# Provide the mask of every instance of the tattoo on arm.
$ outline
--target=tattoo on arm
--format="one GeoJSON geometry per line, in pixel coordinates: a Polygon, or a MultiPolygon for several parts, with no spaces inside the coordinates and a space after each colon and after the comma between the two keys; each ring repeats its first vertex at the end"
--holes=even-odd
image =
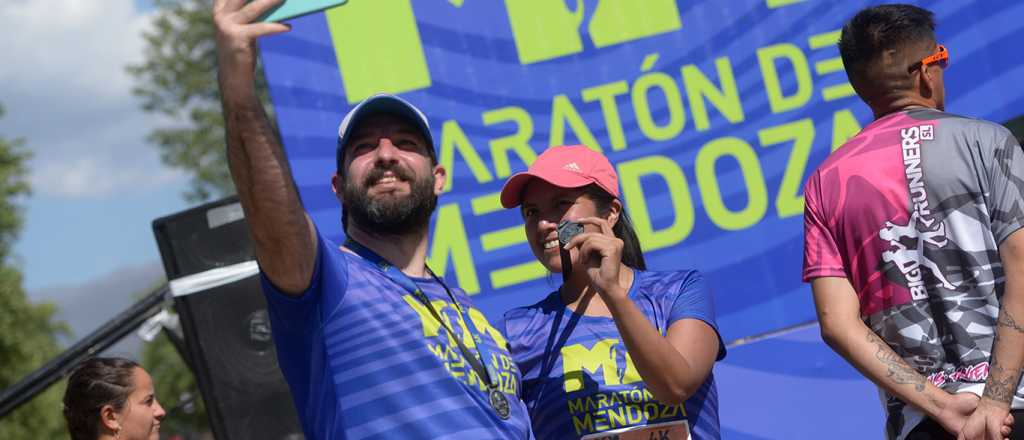
{"type": "Polygon", "coordinates": [[[1020,370],[1013,370],[1009,371],[994,362],[990,368],[984,391],[982,396],[995,401],[1010,404],[1013,398],[1016,388],[1015,384],[1019,381],[1020,375],[1020,370]]]}
{"type": "Polygon", "coordinates": [[[913,384],[916,391],[921,392],[925,391],[925,377],[910,366],[891,349],[884,341],[877,337],[873,332],[869,331],[867,335],[868,342],[876,345],[878,349],[875,356],[880,362],[888,367],[888,371],[887,375],[897,384],[913,384]]]}
{"type": "Polygon", "coordinates": [[[1008,404],[1012,402],[1021,374],[1021,369],[1007,369],[998,362],[995,351],[1000,339],[1000,332],[998,327],[1004,327],[1024,334],[1024,327],[1017,323],[1010,313],[1004,309],[1000,311],[997,323],[997,328],[992,347],[992,354],[990,362],[989,373],[983,393],[983,397],[999,402],[1008,404]]]}
{"type": "MultiPolygon", "coordinates": [[[[1000,312],[997,323],[997,326],[1001,327],[1005,327],[1016,331],[1020,333],[1024,333],[1024,328],[1016,322],[1016,321],[1008,311],[1004,309],[1000,312]]],[[[994,345],[993,348],[994,351],[994,345]]]]}

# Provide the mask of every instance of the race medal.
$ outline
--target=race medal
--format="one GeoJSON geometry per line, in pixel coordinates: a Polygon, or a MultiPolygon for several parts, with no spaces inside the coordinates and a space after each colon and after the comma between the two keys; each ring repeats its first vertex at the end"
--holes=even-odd
{"type": "Polygon", "coordinates": [[[495,412],[501,419],[505,420],[509,419],[510,413],[510,403],[505,395],[495,388],[490,388],[489,397],[490,404],[495,411],[495,412]]]}
{"type": "Polygon", "coordinates": [[[583,227],[581,224],[568,220],[564,220],[559,223],[556,230],[560,244],[564,246],[566,244],[575,236],[583,232],[583,227]]]}

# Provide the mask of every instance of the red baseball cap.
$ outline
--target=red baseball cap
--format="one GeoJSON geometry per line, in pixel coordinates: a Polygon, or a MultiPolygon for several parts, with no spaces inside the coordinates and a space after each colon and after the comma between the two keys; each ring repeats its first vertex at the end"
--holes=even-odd
{"type": "Polygon", "coordinates": [[[619,199],[618,178],[614,168],[605,156],[581,144],[571,146],[557,146],[549,148],[536,159],[526,172],[517,173],[507,180],[501,192],[500,199],[502,206],[506,208],[513,208],[521,204],[523,188],[534,178],[539,178],[555,186],[566,188],[578,188],[591,184],[595,184],[614,197],[619,199]]]}

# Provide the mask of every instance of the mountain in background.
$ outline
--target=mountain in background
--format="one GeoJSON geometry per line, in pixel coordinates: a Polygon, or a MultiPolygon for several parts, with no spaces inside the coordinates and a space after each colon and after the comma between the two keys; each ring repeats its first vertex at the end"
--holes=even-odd
{"type": "MultiPolygon", "coordinates": [[[[71,337],[60,342],[67,348],[121,312],[125,310],[159,285],[165,282],[165,274],[162,264],[156,260],[120,268],[107,274],[80,284],[58,285],[35,289],[28,292],[29,299],[36,302],[47,301],[55,303],[58,309],[57,318],[66,322],[72,331],[71,337]]],[[[143,341],[136,335],[132,333],[106,351],[106,355],[127,357],[139,361],[143,341]]]]}

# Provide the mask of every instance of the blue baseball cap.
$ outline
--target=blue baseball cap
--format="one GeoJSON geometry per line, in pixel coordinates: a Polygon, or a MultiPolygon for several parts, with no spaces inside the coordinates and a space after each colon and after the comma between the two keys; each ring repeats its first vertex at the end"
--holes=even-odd
{"type": "Polygon", "coordinates": [[[407,101],[397,96],[389,94],[376,94],[362,101],[350,110],[339,125],[336,155],[336,169],[341,170],[344,159],[345,147],[352,133],[361,121],[369,116],[382,113],[391,114],[402,118],[418,128],[428,144],[428,151],[432,160],[436,162],[436,153],[427,118],[420,110],[407,101]]]}

